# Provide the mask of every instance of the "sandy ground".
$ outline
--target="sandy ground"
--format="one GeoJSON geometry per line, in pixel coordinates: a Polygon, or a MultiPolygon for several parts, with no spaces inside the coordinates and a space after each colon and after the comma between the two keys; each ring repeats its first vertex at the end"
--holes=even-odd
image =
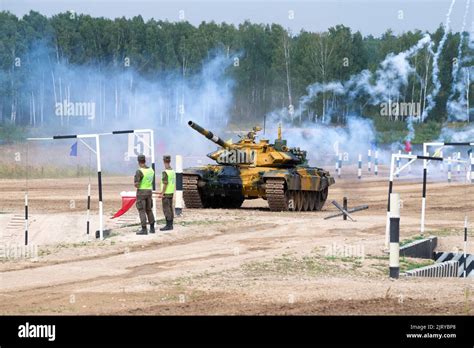
{"type": "MultiPolygon", "coordinates": [[[[328,201],[322,212],[300,213],[274,213],[269,211],[264,200],[246,201],[242,209],[185,210],[183,216],[176,219],[173,232],[136,237],[137,219],[135,209],[116,222],[109,218],[120,206],[120,191],[131,189],[129,177],[104,177],[106,228],[110,230],[110,236],[102,241],[85,234],[87,178],[30,180],[29,189],[31,221],[28,250],[21,246],[24,240],[23,203],[24,181],[0,180],[0,229],[1,233],[0,276],[0,313],[5,314],[248,314],[435,314],[473,314],[473,279],[402,278],[396,281],[388,280],[388,260],[384,250],[384,242],[387,190],[386,168],[382,168],[379,177],[365,175],[361,181],[356,179],[355,169],[347,170],[331,189],[328,201]],[[369,210],[355,213],[356,222],[339,219],[323,220],[336,209],[329,202],[334,199],[342,203],[342,196],[348,196],[350,207],[368,203],[369,210]]],[[[439,237],[439,250],[450,251],[463,246],[462,228],[465,214],[474,221],[473,187],[460,183],[431,182],[428,187],[427,231],[439,237]]],[[[395,186],[403,201],[401,239],[407,239],[419,233],[421,185],[416,176],[404,176],[395,186]]],[[[93,230],[97,229],[97,189],[93,182],[93,230]]],[[[426,265],[426,260],[406,259],[402,262],[405,267],[426,265]]]]}

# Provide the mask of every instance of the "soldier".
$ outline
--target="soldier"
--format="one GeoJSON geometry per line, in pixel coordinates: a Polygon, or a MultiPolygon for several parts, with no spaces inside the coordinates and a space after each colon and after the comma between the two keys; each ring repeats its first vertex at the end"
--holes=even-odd
{"type": "Polygon", "coordinates": [[[147,218],[150,225],[150,233],[155,233],[155,219],[152,210],[153,205],[152,194],[153,183],[155,176],[154,170],[146,166],[146,159],[144,155],[139,155],[138,160],[139,168],[136,172],[134,179],[134,185],[137,189],[136,198],[137,196],[136,206],[139,212],[142,229],[137,232],[137,235],[147,235],[147,230],[146,226],[147,222],[147,218]]]}
{"type": "Polygon", "coordinates": [[[159,230],[161,231],[173,230],[173,220],[174,216],[173,209],[173,195],[175,191],[176,177],[175,171],[172,169],[170,164],[171,160],[171,156],[165,155],[163,159],[165,169],[162,174],[161,185],[161,191],[158,196],[162,198],[162,206],[164,215],[166,219],[166,226],[165,226],[159,230]]]}

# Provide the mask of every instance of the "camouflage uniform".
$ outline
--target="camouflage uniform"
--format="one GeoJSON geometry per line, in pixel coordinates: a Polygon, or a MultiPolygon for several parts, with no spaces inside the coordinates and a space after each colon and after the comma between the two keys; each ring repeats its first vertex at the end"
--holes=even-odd
{"type": "MultiPolygon", "coordinates": [[[[153,207],[152,194],[152,190],[147,190],[137,189],[136,199],[137,197],[136,206],[138,210],[142,227],[142,228],[146,229],[147,219],[148,218],[149,225],[153,225],[155,222],[155,220],[152,209],[153,207]]],[[[135,184],[139,185],[143,177],[143,173],[138,169],[135,174],[134,180],[135,184]]]]}
{"type": "MultiPolygon", "coordinates": [[[[173,221],[174,217],[173,204],[173,194],[163,194],[162,199],[162,205],[163,213],[167,221],[173,221]]],[[[162,173],[162,180],[163,184],[167,185],[168,183],[168,176],[165,170],[162,173]]]]}

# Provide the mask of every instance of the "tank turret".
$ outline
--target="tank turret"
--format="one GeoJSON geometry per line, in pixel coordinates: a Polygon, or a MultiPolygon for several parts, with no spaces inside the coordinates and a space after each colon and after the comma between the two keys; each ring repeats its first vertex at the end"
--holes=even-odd
{"type": "Polygon", "coordinates": [[[279,127],[278,136],[273,144],[266,139],[262,139],[258,142],[256,142],[257,133],[263,129],[256,125],[252,130],[241,136],[239,141],[235,143],[230,143],[223,140],[211,132],[201,127],[195,123],[189,120],[188,124],[194,129],[218,145],[223,148],[206,155],[220,164],[251,165],[269,167],[280,167],[285,168],[297,165],[303,165],[307,164],[306,153],[298,148],[288,148],[286,140],[282,139],[281,126],[279,127]]]}

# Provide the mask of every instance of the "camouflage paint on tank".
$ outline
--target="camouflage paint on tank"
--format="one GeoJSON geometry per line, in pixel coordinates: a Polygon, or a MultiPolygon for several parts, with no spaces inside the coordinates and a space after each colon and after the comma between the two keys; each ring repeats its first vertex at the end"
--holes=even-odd
{"type": "MultiPolygon", "coordinates": [[[[190,121],[188,125],[221,147],[207,156],[219,164],[185,169],[183,175],[200,177],[197,187],[202,198],[209,201],[217,199],[225,200],[226,196],[230,199],[244,199],[267,198],[266,185],[268,180],[284,180],[286,190],[312,192],[324,192],[327,197],[327,188],[336,182],[329,172],[321,168],[308,166],[306,151],[295,148],[289,148],[285,140],[281,138],[281,129],[274,144],[265,139],[256,142],[255,137],[260,128],[256,126],[236,143],[226,142],[211,132],[190,121]]],[[[185,204],[186,202],[186,189],[185,191],[185,204]]]]}

